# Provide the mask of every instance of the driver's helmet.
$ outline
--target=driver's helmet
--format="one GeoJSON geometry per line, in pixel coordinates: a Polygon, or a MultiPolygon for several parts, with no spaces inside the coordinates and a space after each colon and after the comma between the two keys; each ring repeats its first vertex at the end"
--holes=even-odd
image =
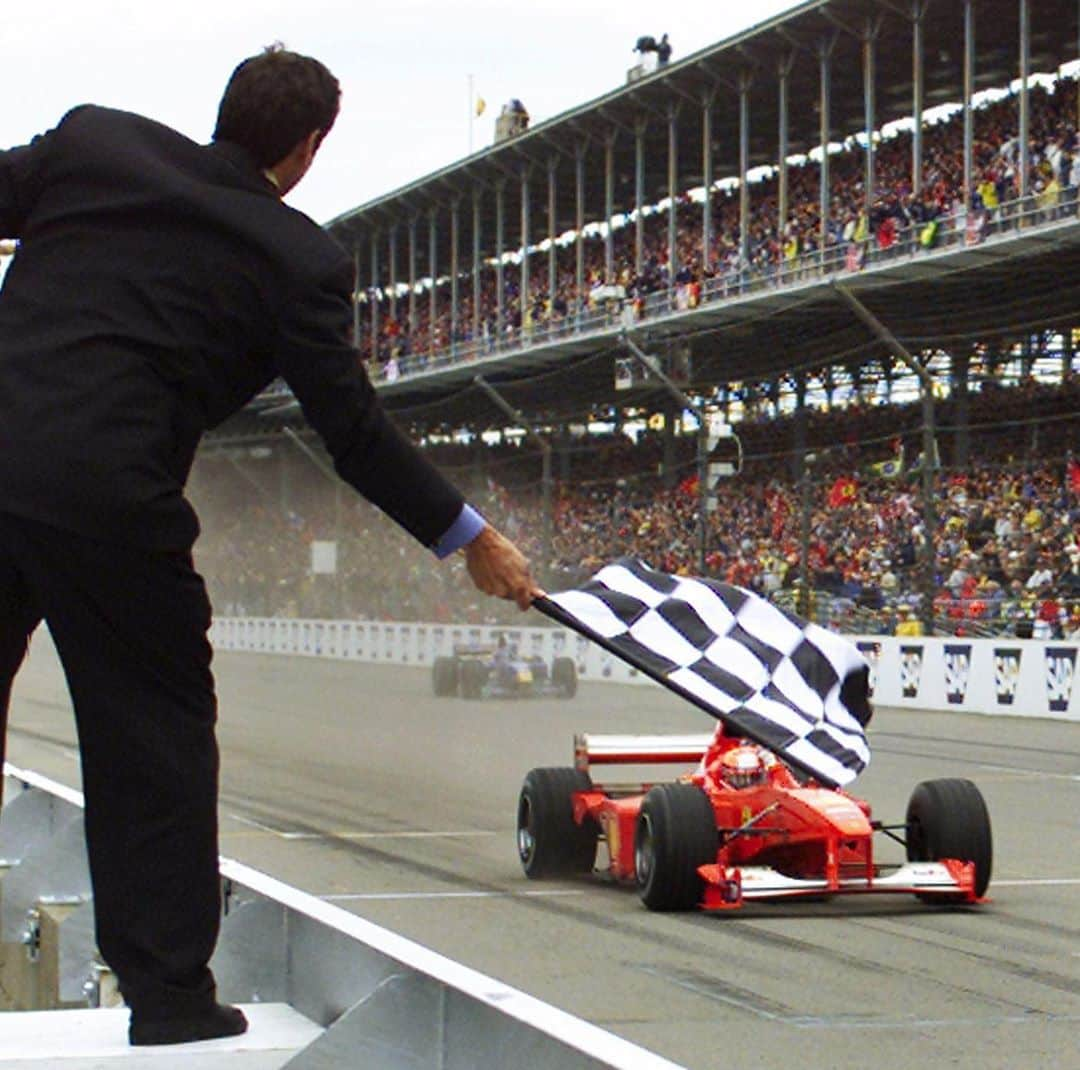
{"type": "Polygon", "coordinates": [[[763,783],[767,776],[767,767],[756,747],[749,745],[740,745],[729,750],[721,757],[720,774],[724,782],[735,788],[744,788],[763,783]]]}

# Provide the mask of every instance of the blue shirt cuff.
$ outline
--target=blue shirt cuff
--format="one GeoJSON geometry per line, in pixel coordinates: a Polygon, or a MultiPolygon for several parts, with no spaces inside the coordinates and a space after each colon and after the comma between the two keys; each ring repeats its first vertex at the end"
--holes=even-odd
{"type": "Polygon", "coordinates": [[[445,558],[472,541],[486,525],[484,518],[467,503],[462,509],[457,518],[434,547],[434,552],[439,559],[445,558]]]}

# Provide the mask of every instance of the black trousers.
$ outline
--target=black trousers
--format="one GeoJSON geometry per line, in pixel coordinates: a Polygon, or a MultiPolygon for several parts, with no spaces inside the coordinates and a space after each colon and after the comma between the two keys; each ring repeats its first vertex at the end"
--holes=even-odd
{"type": "Polygon", "coordinates": [[[217,821],[218,752],[215,735],[216,707],[209,641],[210,608],[204,585],[187,554],[171,554],[100,542],[0,512],[0,758],[12,681],[25,653],[29,635],[42,618],[47,622],[61,659],[74,706],[81,755],[86,833],[99,950],[115,973],[133,1016],[148,1019],[197,1013],[214,1000],[214,981],[207,966],[217,938],[220,916],[217,821]]]}

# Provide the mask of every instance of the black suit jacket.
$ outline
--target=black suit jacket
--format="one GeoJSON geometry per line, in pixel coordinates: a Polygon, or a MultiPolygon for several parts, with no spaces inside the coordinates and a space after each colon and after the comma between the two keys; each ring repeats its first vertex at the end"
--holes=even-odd
{"type": "Polygon", "coordinates": [[[201,434],[235,412],[279,374],[290,385],[308,420],[323,439],[341,476],[426,545],[433,546],[458,515],[464,499],[387,418],[348,338],[353,267],[345,251],[308,217],[284,205],[244,149],[224,142],[202,147],[163,125],[129,113],[83,105],[67,114],[55,129],[24,146],[0,153],[0,236],[22,239],[0,294],[0,510],[82,533],[165,550],[185,550],[193,543],[199,525],[182,492],[201,434]]]}

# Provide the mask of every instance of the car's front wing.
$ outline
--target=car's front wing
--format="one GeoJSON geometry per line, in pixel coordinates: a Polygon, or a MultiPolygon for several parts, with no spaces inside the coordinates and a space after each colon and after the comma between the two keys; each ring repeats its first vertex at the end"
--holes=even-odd
{"type": "Polygon", "coordinates": [[[706,885],[701,908],[708,910],[735,909],[748,900],[830,896],[836,894],[903,893],[946,897],[972,903],[978,901],[975,892],[975,867],[973,863],[950,859],[932,862],[908,862],[890,872],[869,877],[863,876],[835,879],[789,877],[769,867],[724,867],[718,864],[702,865],[698,870],[706,885]]]}

